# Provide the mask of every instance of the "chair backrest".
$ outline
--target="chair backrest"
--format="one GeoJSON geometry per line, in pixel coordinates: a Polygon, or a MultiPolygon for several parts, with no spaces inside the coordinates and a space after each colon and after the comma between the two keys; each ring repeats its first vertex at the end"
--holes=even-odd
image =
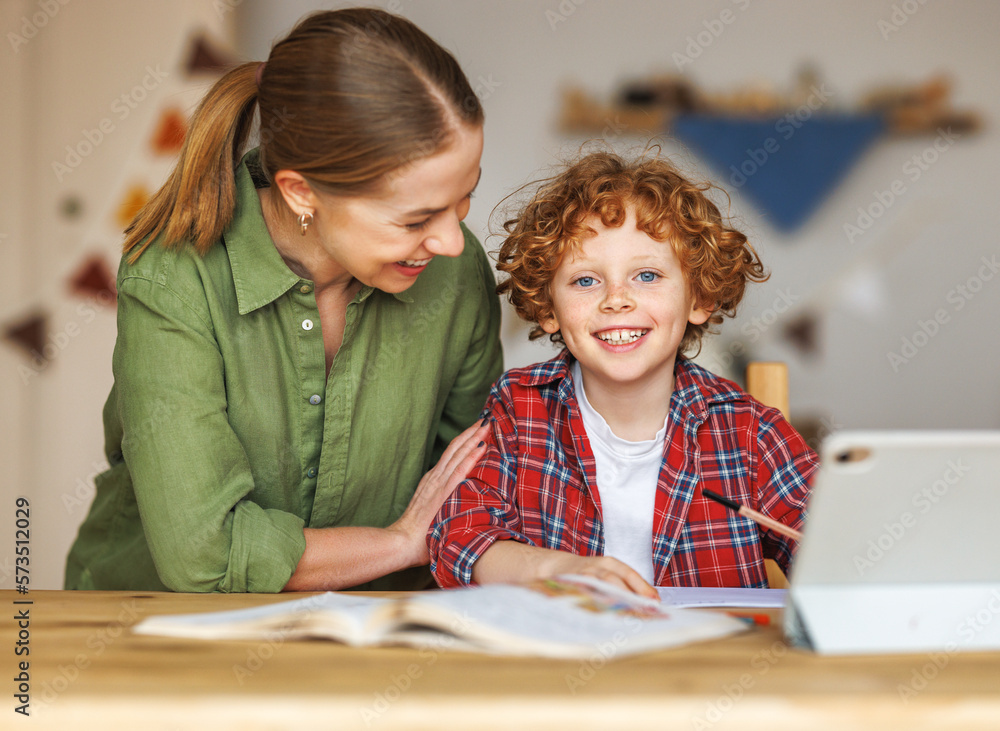
{"type": "MultiPolygon", "coordinates": [[[[782,362],[752,362],[748,365],[746,374],[747,392],[763,404],[776,408],[784,414],[785,420],[789,419],[788,366],[782,362]]],[[[769,586],[773,588],[787,588],[788,584],[787,578],[776,563],[770,559],[766,559],[765,564],[769,586]]]]}
{"type": "Polygon", "coordinates": [[[782,362],[752,362],[747,366],[746,379],[748,393],[755,398],[766,405],[776,408],[784,415],[785,419],[789,420],[789,401],[788,372],[787,365],[782,362]]]}

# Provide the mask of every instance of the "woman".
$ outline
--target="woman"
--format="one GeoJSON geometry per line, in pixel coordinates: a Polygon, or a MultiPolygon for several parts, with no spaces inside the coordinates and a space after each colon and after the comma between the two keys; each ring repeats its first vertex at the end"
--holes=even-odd
{"type": "Polygon", "coordinates": [[[426,529],[441,502],[480,457],[485,429],[474,423],[503,362],[498,338],[499,308],[489,263],[476,239],[461,225],[480,174],[483,113],[456,60],[410,22],[375,9],[350,9],[310,15],[272,49],[268,62],[240,65],[216,83],[196,112],[177,166],[167,182],[128,228],[118,280],[118,336],[113,361],[115,383],[103,413],[109,470],[98,477],[95,500],[67,560],[66,588],[249,592],[346,588],[413,589],[428,581],[426,529]],[[260,146],[239,159],[257,109],[260,115],[260,146]]]}

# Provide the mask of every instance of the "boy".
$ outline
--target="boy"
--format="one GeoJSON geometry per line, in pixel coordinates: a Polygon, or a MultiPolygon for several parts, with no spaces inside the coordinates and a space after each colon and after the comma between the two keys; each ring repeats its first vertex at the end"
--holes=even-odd
{"type": "Polygon", "coordinates": [[[429,536],[433,572],[442,586],[536,579],[566,573],[589,574],[655,598],[653,586],[767,586],[763,559],[772,558],[787,572],[795,541],[767,530],[703,496],[708,489],[799,529],[817,456],[776,410],[763,406],[731,383],[688,361],[683,354],[697,350],[705,330],[735,312],[747,282],[767,279],[762,265],[743,234],[727,226],[716,206],[703,193],[711,186],[691,184],[667,161],[653,156],[629,163],[610,153],[590,154],[541,186],[518,218],[508,221],[497,268],[510,276],[500,285],[522,318],[534,323],[530,338],[546,335],[567,348],[551,361],[507,372],[494,386],[486,406],[493,423],[484,458],[442,507],[429,536]]]}

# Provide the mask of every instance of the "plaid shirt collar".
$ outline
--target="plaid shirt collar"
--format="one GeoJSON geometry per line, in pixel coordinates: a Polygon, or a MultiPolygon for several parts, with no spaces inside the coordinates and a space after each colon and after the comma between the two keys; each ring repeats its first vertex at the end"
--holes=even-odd
{"type": "MultiPolygon", "coordinates": [[[[731,382],[713,375],[702,367],[683,357],[678,357],[675,364],[675,380],[671,411],[679,416],[681,421],[691,420],[698,425],[707,418],[709,407],[721,403],[744,400],[747,396],[731,382]]],[[[558,383],[557,398],[565,404],[576,397],[570,377],[572,364],[575,359],[565,347],[556,357],[525,370],[518,379],[520,385],[528,387],[540,387],[558,383]]]]}

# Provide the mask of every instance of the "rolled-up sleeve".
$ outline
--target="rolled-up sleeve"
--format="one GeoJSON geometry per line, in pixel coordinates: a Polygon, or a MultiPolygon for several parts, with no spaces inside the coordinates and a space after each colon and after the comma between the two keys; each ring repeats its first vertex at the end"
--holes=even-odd
{"type": "Polygon", "coordinates": [[[137,276],[124,278],[119,285],[118,339],[112,364],[118,393],[118,412],[123,428],[122,454],[129,470],[149,549],[162,582],[174,591],[279,592],[291,576],[305,548],[302,518],[290,513],[261,507],[253,501],[254,481],[246,453],[228,421],[224,365],[206,306],[172,291],[168,284],[137,276]]]}

